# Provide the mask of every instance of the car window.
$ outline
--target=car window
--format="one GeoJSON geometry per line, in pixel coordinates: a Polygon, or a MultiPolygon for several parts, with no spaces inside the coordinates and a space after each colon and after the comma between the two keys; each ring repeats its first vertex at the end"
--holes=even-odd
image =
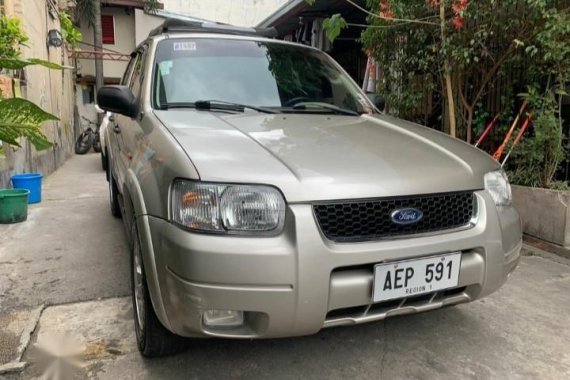
{"type": "Polygon", "coordinates": [[[330,104],[360,113],[368,104],[346,74],[339,70],[325,54],[316,50],[288,44],[229,39],[166,39],[158,44],[154,69],[153,100],[156,107],[172,103],[190,103],[200,100],[215,100],[266,107],[287,107],[303,102],[317,102],[330,104]]]}
{"type": "Polygon", "coordinates": [[[140,94],[140,90],[144,77],[143,72],[144,74],[144,63],[146,55],[146,48],[142,51],[138,52],[135,60],[133,64],[133,71],[129,85],[129,87],[134,95],[134,96],[138,98],[140,94]]]}
{"type": "Polygon", "coordinates": [[[132,57],[131,58],[127,66],[120,83],[122,85],[128,85],[130,80],[135,61],[136,61],[137,56],[136,55],[132,57]]]}

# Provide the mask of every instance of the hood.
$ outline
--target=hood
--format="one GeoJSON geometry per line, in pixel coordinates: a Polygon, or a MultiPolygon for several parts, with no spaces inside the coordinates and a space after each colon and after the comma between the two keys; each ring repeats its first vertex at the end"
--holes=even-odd
{"type": "Polygon", "coordinates": [[[290,203],[321,200],[370,198],[482,189],[484,173],[499,168],[498,163],[483,152],[465,143],[424,127],[383,115],[354,117],[350,116],[245,113],[236,115],[190,110],[155,111],[157,116],[179,142],[194,164],[202,181],[240,183],[270,184],[279,188],[290,203]]]}

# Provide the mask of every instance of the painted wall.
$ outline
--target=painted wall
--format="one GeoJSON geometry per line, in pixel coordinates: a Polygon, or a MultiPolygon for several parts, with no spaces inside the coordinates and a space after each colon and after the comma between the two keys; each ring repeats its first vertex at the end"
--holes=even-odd
{"type": "Polygon", "coordinates": [[[254,26],[281,6],[287,2],[287,0],[162,0],[165,10],[168,11],[190,15],[194,17],[241,26],[254,26]]]}
{"type": "MultiPolygon", "coordinates": [[[[24,141],[21,148],[15,148],[4,145],[5,156],[0,161],[0,187],[8,186],[10,174],[25,172],[40,172],[46,175],[52,172],[66,160],[73,153],[74,133],[74,79],[72,70],[57,71],[41,67],[31,66],[24,69],[26,84],[23,88],[22,95],[35,103],[45,110],[58,116],[61,121],[45,123],[42,128],[48,139],[54,143],[53,148],[38,152],[28,143],[24,141]]],[[[46,2],[37,0],[12,0],[6,16],[17,17],[22,20],[22,26],[29,38],[28,47],[21,48],[23,57],[32,58],[38,58],[69,66],[68,52],[65,47],[55,48],[46,46],[47,31],[51,29],[60,29],[58,17],[52,18],[48,12],[46,2]]]]}
{"type": "Polygon", "coordinates": [[[135,9],[135,45],[137,46],[148,37],[149,33],[164,22],[164,18],[144,13],[144,11],[139,9],[135,9]]]}
{"type": "MultiPolygon", "coordinates": [[[[141,42],[147,37],[149,32],[156,27],[164,22],[164,18],[146,14],[142,10],[136,9],[129,9],[114,7],[106,7],[102,9],[102,14],[109,14],[114,16],[115,20],[115,45],[104,44],[104,48],[117,51],[126,54],[130,54],[136,47],[141,42]]],[[[97,121],[97,113],[95,107],[95,93],[93,82],[95,75],[95,60],[78,60],[78,72],[81,76],[78,80],[76,86],[76,93],[75,100],[80,123],[85,124],[83,117],[95,122],[97,121]],[[88,95],[90,92],[93,97],[91,102],[88,95]],[[88,78],[92,81],[84,80],[88,78]]],[[[111,80],[118,81],[123,75],[128,63],[127,61],[117,61],[103,60],[103,69],[106,80],[111,80]]],[[[86,21],[82,21],[80,30],[83,34],[83,41],[92,44],[93,42],[93,30],[86,21]]],[[[92,47],[81,45],[85,50],[92,49],[92,47]]]]}
{"type": "MultiPolygon", "coordinates": [[[[114,16],[115,24],[115,45],[104,44],[103,48],[127,54],[130,54],[135,48],[135,14],[133,9],[127,10],[116,7],[103,7],[101,13],[104,15],[110,15],[114,16]]],[[[121,78],[128,63],[128,62],[104,60],[103,69],[105,78],[111,78],[116,79],[121,78]]],[[[84,59],[78,61],[78,74],[85,76],[95,76],[95,61],[84,59]]],[[[92,28],[86,20],[82,20],[80,30],[83,36],[83,41],[89,44],[93,44],[94,38],[92,28]]],[[[93,46],[79,45],[83,50],[94,50],[93,46]]]]}

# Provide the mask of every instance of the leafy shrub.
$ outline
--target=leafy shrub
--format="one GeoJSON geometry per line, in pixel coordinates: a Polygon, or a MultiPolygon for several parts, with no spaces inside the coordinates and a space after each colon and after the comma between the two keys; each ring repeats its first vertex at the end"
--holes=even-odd
{"type": "Polygon", "coordinates": [[[82,34],[74,25],[68,13],[62,10],[59,15],[61,27],[61,31],[64,38],[69,44],[73,48],[77,47],[77,43],[83,39],[82,34]]]}
{"type": "Polygon", "coordinates": [[[16,18],[9,18],[5,16],[0,16],[0,58],[17,58],[20,54],[20,46],[24,45],[29,40],[25,33],[21,30],[21,21],[16,18]]]}

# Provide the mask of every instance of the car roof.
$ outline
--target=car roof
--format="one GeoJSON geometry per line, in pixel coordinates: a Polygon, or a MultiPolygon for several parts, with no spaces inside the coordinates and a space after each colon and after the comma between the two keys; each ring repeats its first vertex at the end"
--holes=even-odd
{"type": "Polygon", "coordinates": [[[177,19],[167,19],[164,23],[150,32],[149,37],[153,37],[168,34],[170,35],[178,33],[194,33],[215,34],[236,35],[241,36],[258,37],[273,38],[277,37],[277,30],[274,28],[257,28],[237,27],[232,25],[212,22],[205,22],[189,21],[177,19]]]}

